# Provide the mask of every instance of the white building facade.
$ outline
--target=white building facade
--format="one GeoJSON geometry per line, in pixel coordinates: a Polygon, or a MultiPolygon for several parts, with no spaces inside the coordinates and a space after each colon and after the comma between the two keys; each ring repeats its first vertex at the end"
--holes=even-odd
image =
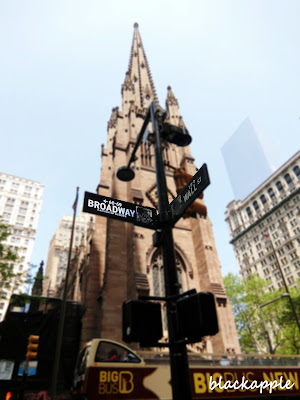
{"type": "Polygon", "coordinates": [[[226,217],[229,227],[232,241],[241,276],[246,277],[256,273],[269,282],[269,290],[273,291],[284,286],[284,280],[289,287],[295,287],[300,276],[300,156],[299,151],[274,173],[243,200],[233,201],[227,206],[226,217]]]}
{"type": "MultiPolygon", "coordinates": [[[[43,295],[47,297],[57,297],[62,283],[64,281],[67,267],[70,244],[71,233],[73,220],[73,215],[64,215],[61,219],[58,227],[50,242],[46,266],[43,287],[43,295]]],[[[94,219],[91,215],[81,212],[76,217],[73,240],[72,253],[72,257],[77,247],[78,248],[85,239],[88,229],[90,225],[90,221],[94,219]]]]}
{"type": "MultiPolygon", "coordinates": [[[[13,249],[18,255],[18,260],[14,265],[14,273],[22,273],[23,278],[27,277],[31,259],[42,202],[42,197],[44,186],[38,182],[24,178],[0,172],[0,218],[3,223],[9,227],[11,233],[5,244],[13,249]]],[[[10,291],[3,287],[3,283],[0,282],[2,295],[0,299],[0,321],[3,320],[8,304],[11,293],[24,293],[25,283],[17,282],[10,291]]]]}

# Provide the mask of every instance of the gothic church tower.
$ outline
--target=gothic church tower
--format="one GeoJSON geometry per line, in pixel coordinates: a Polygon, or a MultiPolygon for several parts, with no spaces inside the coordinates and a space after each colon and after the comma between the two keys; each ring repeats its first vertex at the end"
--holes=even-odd
{"type": "MultiPolygon", "coordinates": [[[[103,337],[120,341],[122,336],[122,303],[126,300],[136,298],[140,295],[163,295],[164,289],[162,266],[162,257],[158,249],[153,247],[152,240],[153,230],[147,229],[117,220],[97,216],[89,254],[81,268],[81,301],[87,306],[83,321],[82,341],[86,341],[94,337],[103,337]]],[[[128,71],[122,86],[122,108],[113,108],[107,131],[107,145],[102,147],[101,176],[97,194],[129,202],[157,208],[155,167],[153,146],[148,140],[140,145],[135,163],[135,178],[129,182],[123,182],[117,179],[116,172],[119,167],[127,165],[150,103],[155,100],[160,108],[137,23],[135,24],[128,71]]],[[[173,231],[179,280],[184,291],[194,288],[198,291],[209,291],[214,293],[216,300],[220,332],[212,338],[204,338],[203,342],[192,345],[196,351],[220,352],[240,352],[231,306],[225,292],[211,223],[208,217],[200,217],[198,214],[196,219],[190,218],[178,220],[173,231]]],[[[188,174],[194,175],[197,170],[189,147],[180,147],[166,142],[164,152],[166,177],[170,202],[177,194],[173,175],[175,168],[184,167],[188,174]]],[[[166,106],[168,113],[166,122],[179,126],[184,125],[179,109],[178,102],[169,86],[168,88],[166,106]]]]}

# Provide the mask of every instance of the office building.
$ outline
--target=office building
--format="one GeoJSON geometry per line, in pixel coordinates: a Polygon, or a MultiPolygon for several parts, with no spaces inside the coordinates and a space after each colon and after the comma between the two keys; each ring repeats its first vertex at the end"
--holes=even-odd
{"type": "Polygon", "coordinates": [[[8,238],[5,244],[17,252],[19,260],[14,265],[14,274],[22,274],[22,283],[20,280],[15,285],[13,281],[10,290],[3,287],[4,283],[0,282],[2,297],[7,299],[0,299],[0,322],[5,314],[10,296],[13,293],[18,294],[24,292],[25,288],[25,282],[28,272],[35,239],[42,201],[42,197],[44,186],[38,182],[28,179],[0,172],[0,217],[2,222],[9,227],[11,234],[8,238]]]}
{"type": "MultiPolygon", "coordinates": [[[[45,270],[43,286],[43,295],[47,297],[61,297],[61,287],[65,279],[69,253],[71,233],[73,221],[73,215],[64,215],[60,220],[59,225],[50,242],[45,270]]],[[[84,213],[80,212],[76,217],[74,230],[72,252],[73,257],[77,250],[81,246],[85,239],[92,217],[84,213]]]]}
{"type": "Polygon", "coordinates": [[[300,225],[299,221],[300,213],[300,153],[299,151],[247,196],[244,200],[233,201],[227,206],[226,217],[230,230],[231,238],[239,268],[242,277],[248,277],[255,272],[268,281],[270,291],[281,288],[284,284],[284,278],[288,287],[295,287],[300,276],[300,225]]]}

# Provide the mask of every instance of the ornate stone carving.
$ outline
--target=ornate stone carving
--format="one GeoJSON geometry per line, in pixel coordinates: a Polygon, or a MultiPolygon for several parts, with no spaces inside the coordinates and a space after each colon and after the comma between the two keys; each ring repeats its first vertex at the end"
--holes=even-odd
{"type": "Polygon", "coordinates": [[[109,129],[114,128],[115,128],[117,124],[118,112],[118,107],[116,107],[112,109],[112,113],[110,119],[108,123],[108,127],[109,129]]]}

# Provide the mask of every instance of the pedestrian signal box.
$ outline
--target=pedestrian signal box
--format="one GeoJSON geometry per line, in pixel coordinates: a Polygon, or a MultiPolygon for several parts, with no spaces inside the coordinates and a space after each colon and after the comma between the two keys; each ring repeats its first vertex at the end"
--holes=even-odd
{"type": "Polygon", "coordinates": [[[26,360],[27,364],[30,360],[33,360],[37,358],[38,350],[39,335],[30,335],[28,339],[28,343],[26,356],[26,360]]]}
{"type": "Polygon", "coordinates": [[[163,334],[162,328],[161,307],[161,303],[139,300],[129,300],[123,303],[123,341],[128,343],[133,342],[138,342],[142,345],[146,346],[153,345],[162,338],[163,334]]]}
{"type": "Polygon", "coordinates": [[[209,292],[200,292],[187,297],[184,297],[177,300],[178,339],[177,340],[189,339],[193,342],[200,342],[204,336],[212,336],[218,333],[219,330],[214,295],[209,292]]]}

